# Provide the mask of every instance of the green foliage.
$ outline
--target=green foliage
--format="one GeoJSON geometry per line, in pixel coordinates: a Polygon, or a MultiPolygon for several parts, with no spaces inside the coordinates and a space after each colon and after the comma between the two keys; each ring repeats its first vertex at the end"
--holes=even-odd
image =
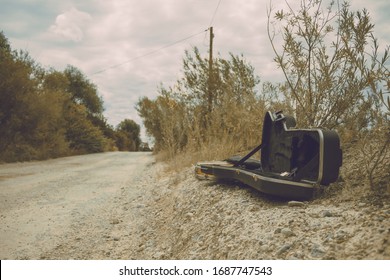
{"type": "MultiPolygon", "coordinates": [[[[28,143],[33,140],[39,145],[43,145],[37,140],[45,136],[40,133],[42,128],[46,126],[52,129],[51,124],[45,122],[45,114],[41,113],[40,106],[35,105],[45,103],[45,95],[40,89],[38,80],[41,75],[42,71],[26,53],[20,52],[12,52],[4,35],[0,37],[2,49],[1,53],[0,74],[0,133],[1,137],[0,146],[0,158],[11,161],[14,157],[24,159],[40,157],[39,148],[28,143]]],[[[52,114],[51,109],[46,114],[52,114]]],[[[52,104],[55,108],[56,103],[52,104]]]]}
{"type": "Polygon", "coordinates": [[[88,80],[81,72],[81,71],[74,67],[69,65],[65,70],[64,74],[68,81],[66,91],[70,94],[71,98],[75,103],[84,105],[87,109],[89,114],[101,114],[103,111],[103,103],[101,97],[98,96],[97,91],[97,87],[88,80]]]}
{"type": "Polygon", "coordinates": [[[93,125],[91,121],[87,117],[87,111],[85,107],[79,104],[70,103],[66,117],[66,138],[69,143],[70,148],[76,153],[91,153],[102,152],[106,150],[107,140],[104,136],[102,131],[97,127],[93,125]]]}
{"type": "Polygon", "coordinates": [[[116,142],[117,146],[120,151],[138,151],[141,143],[140,134],[140,126],[132,120],[128,119],[126,119],[119,123],[116,129],[116,142]]]}

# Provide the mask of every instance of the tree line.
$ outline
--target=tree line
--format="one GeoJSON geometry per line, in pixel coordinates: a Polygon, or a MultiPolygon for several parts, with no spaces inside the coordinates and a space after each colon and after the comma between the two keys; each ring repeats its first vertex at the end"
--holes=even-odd
{"type": "Polygon", "coordinates": [[[3,32],[0,32],[0,161],[6,162],[32,160],[37,160],[70,155],[119,150],[135,151],[139,149],[140,143],[140,126],[132,120],[125,119],[115,128],[108,124],[103,114],[104,108],[103,100],[98,94],[98,89],[80,70],[73,66],[68,65],[64,71],[58,71],[52,68],[44,70],[27,52],[13,50],[3,32]]]}
{"type": "Polygon", "coordinates": [[[241,55],[230,54],[227,58],[217,57],[212,61],[213,67],[209,68],[208,58],[202,56],[197,48],[186,52],[183,61],[183,76],[171,87],[160,86],[156,99],[141,98],[136,107],[144,123],[147,133],[155,139],[155,149],[167,158],[181,163],[187,158],[192,164],[197,160],[214,160],[247,150],[259,143],[261,138],[261,123],[265,112],[282,110],[286,113],[295,117],[300,128],[319,127],[336,130],[340,134],[344,152],[344,161],[342,177],[352,185],[367,181],[372,189],[390,188],[390,131],[390,73],[386,66],[389,60],[389,47],[381,50],[373,32],[374,28],[367,10],[351,11],[348,2],[336,7],[333,2],[324,8],[322,1],[302,1],[298,9],[294,9],[287,3],[286,10],[268,11],[268,34],[276,66],[283,73],[285,80],[277,83],[261,82],[252,65],[241,55]]]}

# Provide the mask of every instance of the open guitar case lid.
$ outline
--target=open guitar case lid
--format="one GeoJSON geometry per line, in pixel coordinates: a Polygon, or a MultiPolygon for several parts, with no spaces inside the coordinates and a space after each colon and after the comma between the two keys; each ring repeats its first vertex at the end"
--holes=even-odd
{"type": "Polygon", "coordinates": [[[261,144],[244,157],[234,156],[224,161],[204,162],[196,163],[195,172],[198,178],[238,180],[264,193],[294,199],[311,199],[320,185],[326,186],[338,179],[339,175],[339,170],[342,164],[342,153],[338,134],[334,131],[316,128],[312,129],[295,129],[295,118],[283,115],[281,111],[275,113],[267,112],[264,118],[262,138],[261,144]],[[260,151],[260,160],[250,158],[260,151]]]}

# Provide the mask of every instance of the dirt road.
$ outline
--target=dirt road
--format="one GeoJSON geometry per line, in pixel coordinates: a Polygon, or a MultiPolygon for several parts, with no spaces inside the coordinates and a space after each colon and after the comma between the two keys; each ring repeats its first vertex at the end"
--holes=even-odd
{"type": "Polygon", "coordinates": [[[121,223],[124,216],[130,218],[136,214],[137,206],[137,199],[145,190],[145,185],[140,184],[139,178],[144,177],[147,167],[153,163],[154,159],[150,153],[135,153],[115,152],[109,153],[70,157],[39,162],[7,164],[0,165],[0,259],[33,259],[50,258],[55,251],[64,251],[57,258],[73,259],[76,255],[72,255],[72,250],[77,251],[79,258],[99,258],[105,256],[109,258],[111,251],[109,244],[123,237],[115,234],[115,226],[121,223]],[[104,243],[106,247],[98,250],[99,245],[104,243]],[[122,204],[122,209],[117,206],[122,204]]]}

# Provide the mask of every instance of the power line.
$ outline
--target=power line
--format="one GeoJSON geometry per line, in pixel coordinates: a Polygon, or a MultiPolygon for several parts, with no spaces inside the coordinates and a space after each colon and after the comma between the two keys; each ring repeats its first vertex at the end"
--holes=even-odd
{"type": "Polygon", "coordinates": [[[194,37],[199,35],[208,31],[210,29],[207,29],[192,35],[179,40],[169,44],[161,47],[157,49],[144,54],[130,59],[121,63],[114,65],[108,67],[93,73],[92,74],[92,75],[96,75],[97,74],[102,73],[110,69],[116,68],[141,58],[148,56],[175,45],[194,37]]]}
{"type": "Polygon", "coordinates": [[[222,0],[219,0],[219,1],[216,8],[214,12],[211,20],[209,26],[212,26],[212,24],[216,15],[217,12],[222,0]]]}

